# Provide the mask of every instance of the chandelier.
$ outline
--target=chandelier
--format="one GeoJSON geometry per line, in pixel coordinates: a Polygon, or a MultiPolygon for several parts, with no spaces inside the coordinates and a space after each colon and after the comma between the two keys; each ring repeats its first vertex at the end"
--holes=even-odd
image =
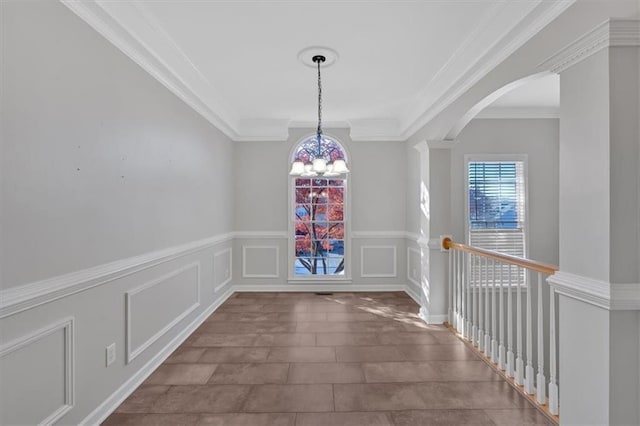
{"type": "Polygon", "coordinates": [[[332,177],[336,177],[349,172],[345,159],[340,158],[331,160],[331,155],[332,149],[327,149],[328,144],[325,141],[321,127],[322,107],[321,63],[326,62],[326,57],[322,55],[314,55],[312,61],[317,64],[318,88],[318,123],[315,141],[315,146],[310,146],[304,149],[304,151],[309,160],[303,162],[300,158],[296,158],[289,174],[293,176],[312,177],[317,176],[332,177]]]}

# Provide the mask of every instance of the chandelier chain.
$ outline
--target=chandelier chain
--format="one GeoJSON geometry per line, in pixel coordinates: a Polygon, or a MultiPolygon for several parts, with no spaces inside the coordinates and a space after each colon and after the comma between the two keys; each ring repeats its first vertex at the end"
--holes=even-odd
{"type": "Polygon", "coordinates": [[[322,92],[321,75],[320,66],[323,61],[319,59],[319,60],[315,61],[317,62],[318,70],[318,121],[317,134],[319,138],[322,134],[321,122],[322,120],[322,92]]]}

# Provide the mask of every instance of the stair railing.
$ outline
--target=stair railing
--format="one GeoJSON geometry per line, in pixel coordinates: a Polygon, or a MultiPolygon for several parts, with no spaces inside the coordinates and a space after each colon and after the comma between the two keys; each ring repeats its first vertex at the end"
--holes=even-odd
{"type": "Polygon", "coordinates": [[[448,316],[450,326],[462,337],[467,340],[491,363],[519,388],[522,393],[529,396],[552,416],[559,415],[557,360],[558,347],[557,334],[557,299],[553,288],[546,283],[546,278],[559,269],[555,266],[454,242],[449,238],[443,238],[442,245],[449,255],[449,305],[448,316]],[[545,328],[545,314],[548,315],[548,324],[545,328]],[[545,358],[548,364],[545,368],[545,358]]]}

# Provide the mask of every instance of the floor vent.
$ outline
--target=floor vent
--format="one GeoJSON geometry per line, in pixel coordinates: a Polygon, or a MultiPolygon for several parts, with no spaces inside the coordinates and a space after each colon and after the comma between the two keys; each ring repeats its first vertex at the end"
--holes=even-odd
{"type": "Polygon", "coordinates": [[[322,296],[329,296],[333,295],[333,292],[315,292],[315,295],[322,296]]]}

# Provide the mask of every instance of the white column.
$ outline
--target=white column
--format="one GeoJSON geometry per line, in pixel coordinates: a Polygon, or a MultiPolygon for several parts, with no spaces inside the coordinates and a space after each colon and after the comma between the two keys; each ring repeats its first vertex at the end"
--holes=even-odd
{"type": "Polygon", "coordinates": [[[559,239],[560,271],[548,279],[560,295],[558,304],[559,336],[558,358],[559,376],[559,407],[561,423],[571,425],[587,424],[618,425],[640,424],[640,362],[640,266],[640,190],[640,129],[638,124],[640,113],[640,21],[609,21],[595,28],[574,44],[568,46],[547,62],[547,68],[560,73],[559,239]]]}

